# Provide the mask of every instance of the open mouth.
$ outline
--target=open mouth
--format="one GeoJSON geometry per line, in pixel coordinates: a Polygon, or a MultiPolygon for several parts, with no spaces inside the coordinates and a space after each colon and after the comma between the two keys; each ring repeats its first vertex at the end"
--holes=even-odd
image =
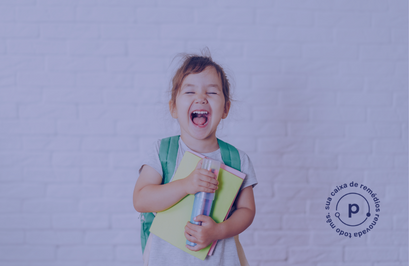
{"type": "Polygon", "coordinates": [[[194,124],[198,126],[202,126],[206,125],[208,121],[208,117],[209,113],[208,111],[193,111],[191,114],[191,119],[193,123],[194,124]]]}

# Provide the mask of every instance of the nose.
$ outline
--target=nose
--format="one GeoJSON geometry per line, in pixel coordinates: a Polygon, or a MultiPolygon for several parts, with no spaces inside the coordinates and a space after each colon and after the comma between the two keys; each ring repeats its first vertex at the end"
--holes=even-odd
{"type": "Polygon", "coordinates": [[[207,104],[208,102],[205,94],[200,93],[198,94],[197,95],[197,99],[196,97],[195,103],[200,104],[207,104]]]}

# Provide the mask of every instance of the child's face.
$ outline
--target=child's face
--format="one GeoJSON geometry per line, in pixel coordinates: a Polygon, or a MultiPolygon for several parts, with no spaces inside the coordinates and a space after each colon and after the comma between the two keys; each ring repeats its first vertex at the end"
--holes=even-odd
{"type": "Polygon", "coordinates": [[[199,140],[207,139],[215,137],[217,127],[221,120],[227,117],[230,106],[230,102],[225,103],[225,98],[223,94],[221,80],[216,70],[212,67],[207,67],[202,72],[186,76],[176,97],[176,103],[174,107],[170,101],[170,108],[172,117],[178,119],[181,129],[181,133],[182,137],[199,140]]]}

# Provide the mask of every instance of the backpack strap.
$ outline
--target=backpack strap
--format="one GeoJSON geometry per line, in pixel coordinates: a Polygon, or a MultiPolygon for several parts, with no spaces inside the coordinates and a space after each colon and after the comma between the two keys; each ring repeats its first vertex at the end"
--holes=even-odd
{"type": "Polygon", "coordinates": [[[241,162],[239,153],[237,149],[233,146],[217,138],[220,149],[222,158],[222,159],[225,165],[226,165],[235,169],[239,171],[241,171],[241,162]]]}
{"type": "MultiPolygon", "coordinates": [[[[168,184],[173,174],[175,169],[180,136],[179,136],[174,136],[166,138],[161,140],[159,151],[159,158],[161,163],[163,174],[162,180],[162,184],[168,184]]],[[[142,213],[141,216],[142,221],[141,230],[141,241],[142,253],[144,253],[145,247],[150,234],[150,228],[155,216],[152,212],[148,213],[142,213]]]]}
{"type": "Polygon", "coordinates": [[[174,172],[176,164],[177,156],[179,145],[179,141],[180,135],[176,135],[178,136],[174,136],[163,139],[161,141],[159,152],[159,158],[161,162],[162,168],[163,173],[162,184],[168,184],[174,172]]]}

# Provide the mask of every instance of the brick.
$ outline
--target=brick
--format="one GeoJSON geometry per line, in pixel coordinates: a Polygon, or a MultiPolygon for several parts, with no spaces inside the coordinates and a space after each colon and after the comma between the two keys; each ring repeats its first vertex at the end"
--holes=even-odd
{"type": "Polygon", "coordinates": [[[109,153],[93,152],[55,152],[52,156],[52,164],[56,166],[69,167],[79,167],[83,166],[96,167],[100,167],[105,166],[109,164],[109,153]]]}
{"type": "Polygon", "coordinates": [[[367,84],[365,87],[369,90],[374,91],[386,91],[390,92],[395,91],[401,91],[405,90],[405,93],[408,85],[408,81],[406,79],[396,78],[384,77],[386,78],[381,79],[378,77],[374,77],[370,79],[368,79],[367,84]],[[395,84],[392,87],[391,84],[395,84]]]}
{"type": "Polygon", "coordinates": [[[390,123],[387,122],[383,123],[371,123],[356,125],[350,125],[346,126],[346,135],[350,137],[373,137],[382,138],[399,137],[401,134],[401,125],[398,123],[390,123]]]}
{"type": "Polygon", "coordinates": [[[394,215],[393,220],[393,224],[394,224],[393,228],[396,230],[408,230],[408,217],[404,215],[394,215]]]}
{"type": "Polygon", "coordinates": [[[0,118],[3,119],[13,119],[17,118],[17,106],[14,104],[2,104],[0,107],[0,118]]]}
{"type": "Polygon", "coordinates": [[[270,231],[272,232],[266,231],[268,232],[260,232],[255,234],[257,244],[263,246],[290,246],[294,244],[295,243],[297,243],[297,245],[308,245],[310,237],[309,236],[310,234],[306,232],[290,232],[270,231]]]}
{"type": "Polygon", "coordinates": [[[141,25],[119,24],[108,24],[101,26],[101,32],[102,38],[107,39],[120,39],[131,40],[135,39],[139,40],[143,40],[158,39],[160,32],[160,25],[141,25]]]}
{"type": "Polygon", "coordinates": [[[125,106],[127,105],[108,105],[94,104],[92,105],[83,105],[78,107],[79,111],[79,116],[81,120],[103,120],[107,121],[114,120],[136,120],[140,115],[137,111],[136,107],[131,105],[125,106]]]}
{"type": "Polygon", "coordinates": [[[13,38],[34,38],[39,36],[40,32],[38,25],[29,24],[25,23],[13,23],[9,22],[11,23],[0,23],[0,37],[13,38]]]}
{"type": "Polygon", "coordinates": [[[359,52],[359,48],[355,45],[346,45],[336,44],[338,45],[330,44],[304,44],[302,52],[304,58],[315,60],[317,59],[328,60],[328,59],[335,60],[344,61],[344,60],[348,61],[358,59],[359,52]]]}
{"type": "Polygon", "coordinates": [[[361,12],[350,12],[328,11],[318,12],[314,13],[314,26],[320,28],[320,27],[333,28],[349,28],[353,29],[360,28],[371,28],[371,13],[369,12],[365,13],[361,12]]]}
{"type": "Polygon", "coordinates": [[[88,184],[74,184],[54,185],[52,184],[47,186],[47,190],[46,195],[50,198],[65,198],[74,199],[81,198],[79,199],[86,198],[94,198],[102,196],[102,188],[100,185],[88,184]]]}
{"type": "Polygon", "coordinates": [[[98,183],[102,183],[109,182],[109,183],[116,182],[131,182],[129,181],[135,182],[135,173],[137,173],[138,169],[115,169],[115,170],[108,168],[104,168],[100,167],[98,168],[90,169],[84,168],[82,171],[82,180],[86,182],[98,183]]]}
{"type": "Polygon", "coordinates": [[[81,141],[81,139],[77,137],[51,137],[53,138],[40,136],[38,137],[25,137],[24,140],[24,149],[29,150],[79,150],[81,141]]]}
{"type": "Polygon", "coordinates": [[[259,122],[266,121],[304,121],[309,120],[309,115],[307,111],[306,113],[306,108],[298,107],[288,107],[284,108],[276,107],[260,106],[256,106],[253,110],[254,116],[254,120],[259,122]]]}
{"type": "Polygon", "coordinates": [[[0,10],[0,21],[13,21],[15,20],[16,8],[12,7],[2,7],[0,10]]]}
{"type": "Polygon", "coordinates": [[[384,108],[380,107],[378,108],[371,108],[369,111],[368,119],[369,121],[380,122],[397,122],[406,121],[408,117],[408,115],[406,111],[406,108],[384,108]]]}
{"type": "Polygon", "coordinates": [[[140,165],[141,158],[140,160],[139,152],[114,152],[111,156],[112,165],[115,167],[124,167],[128,168],[129,167],[138,168],[140,165]]]}
{"type": "Polygon", "coordinates": [[[41,246],[43,247],[25,246],[0,246],[0,257],[4,260],[35,260],[50,260],[55,259],[55,247],[41,246]],[[21,255],[24,254],[24,256],[21,255]]]}
{"type": "Polygon", "coordinates": [[[311,169],[308,173],[308,179],[309,183],[313,183],[314,184],[318,183],[323,184],[333,184],[335,180],[352,180],[358,182],[362,182],[364,179],[364,169],[361,170],[357,169],[350,170],[346,169],[334,169],[330,170],[322,169],[311,169]]]}
{"type": "Polygon", "coordinates": [[[114,257],[113,247],[99,246],[60,246],[57,251],[57,258],[61,260],[85,260],[89,261],[96,260],[112,260],[114,257]]]}
{"type": "Polygon", "coordinates": [[[325,260],[336,261],[341,261],[343,257],[343,252],[342,248],[328,248],[320,247],[322,248],[308,247],[294,247],[289,249],[289,256],[291,263],[295,262],[312,261],[316,262],[325,260]]]}
{"type": "Polygon", "coordinates": [[[316,75],[334,75],[339,73],[340,69],[339,64],[331,60],[318,60],[296,59],[289,59],[282,62],[282,72],[285,74],[292,74],[290,75],[298,74],[313,73],[316,75]]]}
{"type": "Polygon", "coordinates": [[[281,229],[281,217],[275,214],[271,214],[257,213],[257,214],[254,219],[253,223],[250,228],[256,229],[260,229],[277,230],[281,229]]]}
{"type": "Polygon", "coordinates": [[[281,102],[286,106],[332,106],[336,104],[336,97],[335,93],[331,92],[326,92],[328,93],[323,92],[313,93],[300,90],[295,90],[293,91],[285,92],[281,92],[281,102]]]}
{"type": "Polygon", "coordinates": [[[0,102],[5,103],[24,103],[37,102],[41,101],[42,97],[40,89],[33,86],[29,89],[24,89],[13,86],[14,87],[13,89],[7,88],[0,89],[0,102]]]}
{"type": "Polygon", "coordinates": [[[344,93],[356,93],[356,91],[360,91],[365,85],[363,77],[352,77],[350,76],[338,79],[338,83],[334,84],[334,77],[330,77],[316,76],[318,77],[313,77],[308,80],[308,88],[315,91],[319,90],[323,90],[328,91],[328,90],[341,91],[344,93]]]}
{"type": "Polygon", "coordinates": [[[382,29],[378,28],[374,29],[362,28],[357,29],[336,29],[334,33],[335,37],[335,41],[338,43],[346,43],[354,45],[361,44],[390,43],[391,41],[391,29],[382,29]]]}
{"type": "Polygon", "coordinates": [[[404,154],[402,153],[407,153],[408,149],[408,145],[407,141],[403,140],[398,140],[386,139],[384,140],[379,140],[375,141],[374,146],[374,151],[378,153],[399,153],[404,154]]]}
{"type": "Polygon", "coordinates": [[[295,0],[291,1],[279,0],[276,2],[276,6],[280,9],[285,9],[282,11],[286,11],[286,9],[308,9],[315,10],[319,12],[323,10],[331,10],[333,7],[334,3],[323,0],[309,1],[295,0]]]}
{"type": "MultiPolygon", "coordinates": [[[[77,5],[90,6],[127,6],[125,7],[134,6],[153,6],[157,4],[149,0],[80,0],[77,5]]],[[[45,1],[51,1],[52,3],[52,0],[42,0],[45,1]]],[[[71,0],[67,2],[71,3],[71,0]]]]}
{"type": "Polygon", "coordinates": [[[341,167],[343,167],[355,169],[364,169],[373,168],[371,169],[377,168],[375,169],[390,168],[393,164],[393,159],[389,157],[391,156],[379,155],[357,155],[352,154],[348,155],[341,155],[339,159],[339,163],[341,167]]]}
{"type": "Polygon", "coordinates": [[[246,24],[242,25],[236,25],[222,24],[220,27],[220,39],[226,41],[231,41],[264,40],[270,40],[270,41],[275,39],[277,29],[273,26],[257,25],[250,25],[246,24]]]}
{"type": "Polygon", "coordinates": [[[340,153],[367,153],[367,154],[372,152],[372,141],[364,139],[352,139],[350,138],[346,140],[340,139],[323,139],[317,140],[316,145],[318,153],[326,153],[326,152],[339,154],[340,153]]]}
{"type": "Polygon", "coordinates": [[[305,27],[312,26],[314,20],[313,13],[308,11],[302,10],[288,10],[285,12],[275,9],[264,9],[262,10],[257,10],[256,21],[259,24],[265,24],[278,25],[281,27],[292,26],[305,27]]]}
{"type": "Polygon", "coordinates": [[[82,120],[68,120],[64,121],[60,121],[57,126],[57,133],[64,135],[101,135],[113,135],[115,131],[115,124],[111,121],[106,121],[90,120],[86,121],[82,120]]]}
{"type": "Polygon", "coordinates": [[[41,35],[46,38],[65,39],[97,39],[100,35],[100,25],[96,24],[86,23],[46,23],[41,25],[41,35]]]}
{"type": "Polygon", "coordinates": [[[283,165],[286,166],[298,168],[306,168],[304,167],[311,168],[328,168],[326,169],[336,168],[339,164],[337,158],[337,156],[333,155],[311,155],[293,154],[283,155],[283,165]]]}
{"type": "Polygon", "coordinates": [[[70,199],[29,199],[31,200],[26,200],[23,205],[23,211],[25,212],[44,213],[73,212],[77,212],[78,210],[78,203],[76,200],[70,199]]]}
{"type": "Polygon", "coordinates": [[[139,232],[141,225],[141,221],[139,217],[139,212],[138,214],[135,210],[134,212],[125,214],[114,214],[111,216],[111,220],[112,228],[117,229],[131,229],[136,231],[139,232]]]}
{"type": "Polygon", "coordinates": [[[125,42],[121,41],[110,41],[88,40],[75,40],[69,42],[69,54],[77,56],[79,55],[84,56],[88,56],[92,55],[97,56],[120,56],[126,54],[126,46],[125,42]]]}
{"type": "Polygon", "coordinates": [[[266,42],[261,43],[257,42],[258,43],[248,43],[246,46],[246,52],[249,56],[262,57],[268,57],[268,56],[277,58],[282,57],[289,58],[300,57],[302,54],[302,50],[301,45],[297,44],[288,43],[266,42]]]}
{"type": "Polygon", "coordinates": [[[246,258],[250,261],[258,261],[256,262],[264,261],[273,262],[278,261],[282,261],[286,260],[287,256],[287,251],[285,247],[250,247],[246,249],[246,258]]]}
{"type": "Polygon", "coordinates": [[[407,44],[408,42],[408,33],[406,30],[402,29],[392,29],[391,35],[392,35],[391,39],[393,44],[407,44]]]}
{"type": "MultiPolygon", "coordinates": [[[[334,38],[331,30],[326,28],[303,28],[292,26],[294,27],[279,27],[276,31],[275,39],[279,41],[297,42],[306,43],[306,42],[311,43],[328,43],[332,42],[334,38]]],[[[303,1],[306,3],[308,2],[303,1]]]]}
{"type": "MultiPolygon", "coordinates": [[[[0,213],[11,213],[20,212],[21,210],[21,206],[22,204],[20,200],[8,199],[3,199],[5,200],[0,200],[0,213]]],[[[1,236],[0,238],[1,240],[1,236]]]]}
{"type": "Polygon", "coordinates": [[[353,247],[355,248],[346,247],[345,249],[345,253],[344,257],[345,261],[358,261],[356,262],[363,261],[396,261],[398,258],[399,254],[398,250],[395,249],[397,248],[390,247],[374,248],[376,247],[366,248],[353,247]]]}
{"type": "MultiPolygon", "coordinates": [[[[17,85],[26,86],[47,86],[55,88],[57,86],[74,86],[75,81],[75,77],[73,73],[64,72],[56,73],[51,73],[40,71],[22,71],[17,73],[17,85]]],[[[46,101],[49,100],[45,97],[46,101]]],[[[71,94],[75,94],[73,91],[71,94]]],[[[53,92],[56,93],[58,92],[53,92]]]]}
{"type": "Polygon", "coordinates": [[[325,108],[313,108],[311,118],[312,121],[331,121],[329,122],[337,121],[341,121],[345,122],[348,121],[349,123],[356,122],[362,122],[366,120],[366,112],[365,108],[359,107],[351,107],[325,108]]]}
{"type": "Polygon", "coordinates": [[[134,189],[133,184],[108,184],[104,186],[103,191],[103,195],[107,198],[129,198],[132,194],[134,189]]]}
{"type": "MultiPolygon", "coordinates": [[[[374,13],[372,16],[372,23],[373,27],[381,28],[384,27],[399,28],[404,29],[408,23],[408,18],[405,14],[405,12],[403,12],[404,8],[401,9],[401,10],[393,12],[388,12],[374,13]]],[[[406,8],[407,10],[407,5],[406,8]]]]}
{"type": "MultiPolygon", "coordinates": [[[[0,69],[5,71],[4,74],[8,73],[7,71],[9,71],[14,74],[18,71],[18,75],[21,72],[25,73],[25,70],[29,71],[30,70],[35,70],[44,69],[45,64],[45,60],[42,58],[38,56],[33,56],[23,55],[25,56],[19,55],[21,56],[6,55],[2,56],[1,54],[0,59],[0,69]]],[[[36,85],[35,83],[30,83],[29,85],[31,86],[36,85]]],[[[12,94],[12,92],[9,93],[12,94]]]]}
{"type": "MultiPolygon", "coordinates": [[[[126,73],[98,72],[93,73],[92,71],[88,73],[82,73],[77,75],[77,85],[81,87],[105,88],[132,88],[134,85],[134,75],[126,73]]],[[[121,93],[118,90],[117,93],[121,93]]]]}
{"type": "Polygon", "coordinates": [[[17,9],[17,20],[25,22],[66,22],[74,20],[75,16],[75,9],[70,7],[40,7],[21,7],[17,9]]]}
{"type": "Polygon", "coordinates": [[[384,231],[377,230],[375,233],[375,231],[369,235],[369,244],[375,246],[407,246],[408,244],[408,239],[406,231],[396,231],[392,232],[384,231]]]}
{"type": "Polygon", "coordinates": [[[162,92],[159,90],[154,90],[154,91],[143,89],[130,89],[124,90],[119,91],[117,90],[106,90],[104,94],[105,102],[109,103],[118,104],[124,104],[122,103],[129,104],[155,104],[159,103],[161,97],[162,92]]]}
{"type": "Polygon", "coordinates": [[[51,227],[51,219],[49,215],[37,214],[17,213],[19,214],[2,214],[0,218],[0,227],[2,230],[7,229],[47,229],[51,227]]]}
{"type": "Polygon", "coordinates": [[[91,7],[77,7],[76,14],[77,12],[76,20],[82,22],[102,22],[106,23],[108,22],[112,23],[121,22],[134,22],[136,17],[135,13],[136,13],[134,8],[126,7],[118,7],[114,6],[108,7],[99,7],[93,6],[91,7]]]}
{"type": "Polygon", "coordinates": [[[164,69],[164,60],[161,58],[154,58],[144,57],[140,59],[135,58],[123,57],[112,57],[107,60],[107,66],[108,70],[112,71],[131,72],[155,72],[160,71],[164,69]]]}
{"type": "Polygon", "coordinates": [[[75,119],[77,115],[77,109],[75,105],[66,105],[58,104],[60,105],[52,104],[32,104],[19,107],[19,117],[24,118],[50,118],[71,119],[75,119]]]}
{"type": "MultiPolygon", "coordinates": [[[[256,194],[256,198],[258,207],[257,208],[261,213],[266,214],[276,214],[278,213],[283,214],[288,213],[292,214],[296,213],[297,214],[306,212],[306,205],[305,200],[301,200],[300,198],[305,198],[305,196],[295,197],[293,194],[293,190],[290,191],[286,190],[279,193],[279,195],[274,195],[275,199],[274,201],[269,198],[263,198],[259,197],[258,191],[256,194]],[[287,202],[283,202],[277,199],[287,199],[287,202]],[[288,192],[289,193],[285,193],[285,191],[288,192]]],[[[275,189],[275,194],[278,194],[275,189]]]]}
{"type": "MultiPolygon", "coordinates": [[[[128,199],[107,199],[103,198],[101,199],[85,199],[81,200],[80,205],[80,211],[82,212],[93,213],[104,213],[108,212],[111,213],[126,212],[133,211],[134,209],[132,205],[132,202],[128,199]]],[[[128,196],[131,197],[131,194],[128,196]]]]}
{"type": "Polygon", "coordinates": [[[1,167],[0,170],[0,180],[1,182],[10,181],[16,182],[22,180],[23,178],[23,171],[22,167],[16,166],[13,166],[9,167],[1,167]]]}
{"type": "Polygon", "coordinates": [[[24,39],[26,40],[8,40],[7,45],[7,54],[23,54],[32,55],[53,54],[66,54],[68,50],[66,42],[61,40],[30,40],[24,39]]]}
{"type": "Polygon", "coordinates": [[[196,11],[197,21],[201,23],[212,24],[221,24],[225,25],[232,24],[251,24],[254,20],[254,16],[252,10],[247,8],[201,8],[196,11]]]}
{"type": "Polygon", "coordinates": [[[32,182],[43,182],[50,183],[48,182],[57,183],[63,182],[66,183],[79,182],[81,179],[81,174],[80,170],[72,167],[68,168],[57,168],[43,167],[43,168],[36,166],[31,167],[25,167],[24,172],[24,180],[32,182]]]}
{"type": "Polygon", "coordinates": [[[209,25],[194,25],[172,24],[168,25],[164,24],[166,25],[161,25],[160,30],[160,37],[164,39],[175,40],[213,40],[217,39],[217,27],[209,25]]]}
{"type": "Polygon", "coordinates": [[[20,183],[4,183],[0,188],[1,192],[0,193],[1,197],[6,198],[31,198],[44,196],[45,192],[45,186],[40,184],[20,183]]]}
{"type": "Polygon", "coordinates": [[[143,7],[141,8],[137,8],[136,13],[136,19],[140,24],[149,23],[185,23],[187,24],[195,22],[195,14],[193,10],[189,8],[161,7],[143,7]]]}
{"type": "Polygon", "coordinates": [[[105,229],[109,228],[109,218],[107,214],[54,214],[52,218],[52,227],[56,229],[71,229],[75,230],[84,229],[93,229],[91,230],[100,229],[105,229]]]}
{"type": "Polygon", "coordinates": [[[389,8],[389,4],[381,0],[371,1],[372,4],[369,8],[367,4],[369,2],[365,1],[362,1],[358,2],[352,1],[354,2],[348,2],[347,6],[346,4],[345,6],[345,2],[338,0],[333,3],[333,8],[337,10],[350,12],[357,11],[370,11],[376,13],[375,11],[379,12],[382,11],[387,11],[389,8]]]}
{"type": "Polygon", "coordinates": [[[19,244],[23,244],[25,239],[24,232],[22,231],[0,231],[0,244],[4,245],[19,244]]]}
{"type": "Polygon", "coordinates": [[[86,137],[82,140],[82,144],[81,146],[82,150],[87,151],[131,151],[138,150],[138,140],[134,138],[120,137],[94,137],[90,138],[86,137]]]}
{"type": "Polygon", "coordinates": [[[391,60],[397,61],[402,60],[406,60],[408,57],[407,45],[371,45],[367,44],[369,45],[362,45],[360,48],[360,57],[364,60],[382,60],[386,61],[391,60]]]}
{"type": "Polygon", "coordinates": [[[270,7],[271,7],[275,4],[271,1],[267,0],[256,0],[252,1],[242,0],[219,0],[221,1],[217,1],[217,5],[221,6],[222,7],[243,7],[247,8],[258,7],[263,8],[270,7]]]}
{"type": "MultiPolygon", "coordinates": [[[[149,41],[143,40],[139,41],[131,41],[127,42],[127,47],[130,55],[133,56],[169,56],[169,54],[176,54],[182,51],[184,47],[184,43],[180,41],[165,41],[167,42],[154,40],[149,41]]],[[[159,81],[150,80],[153,82],[157,82],[159,81]]]]}
{"type": "Polygon", "coordinates": [[[300,140],[288,138],[285,139],[281,138],[259,138],[257,144],[257,150],[263,152],[276,152],[281,153],[302,152],[314,152],[314,141],[300,140]]]}
{"type": "Polygon", "coordinates": [[[85,233],[84,243],[88,245],[112,245],[112,244],[116,245],[139,244],[140,242],[140,237],[139,232],[134,230],[130,231],[126,231],[122,230],[121,231],[115,230],[106,230],[102,231],[90,231],[85,233]]]}
{"type": "Polygon", "coordinates": [[[35,5],[36,3],[36,1],[34,0],[3,0],[5,1],[1,1],[0,5],[5,6],[13,6],[30,5],[35,5]]]}
{"type": "Polygon", "coordinates": [[[78,57],[56,56],[50,57],[48,59],[48,68],[52,71],[56,70],[59,71],[101,71],[106,69],[105,59],[101,57],[89,57],[91,56],[83,57],[78,57]]]}
{"type": "Polygon", "coordinates": [[[34,231],[32,230],[26,233],[26,244],[43,245],[77,245],[82,243],[83,239],[83,233],[80,231],[55,231],[57,230],[49,231],[50,230],[44,231],[34,231]]]}
{"type": "Polygon", "coordinates": [[[347,105],[354,106],[364,105],[367,106],[391,106],[393,100],[391,95],[387,93],[376,92],[366,93],[351,93],[345,92],[347,93],[338,94],[338,103],[343,106],[347,105]]]}
{"type": "Polygon", "coordinates": [[[2,166],[6,166],[8,167],[17,165],[24,166],[38,166],[42,167],[51,165],[50,154],[45,152],[10,152],[6,153],[4,152],[0,152],[0,165],[2,166]]]}

